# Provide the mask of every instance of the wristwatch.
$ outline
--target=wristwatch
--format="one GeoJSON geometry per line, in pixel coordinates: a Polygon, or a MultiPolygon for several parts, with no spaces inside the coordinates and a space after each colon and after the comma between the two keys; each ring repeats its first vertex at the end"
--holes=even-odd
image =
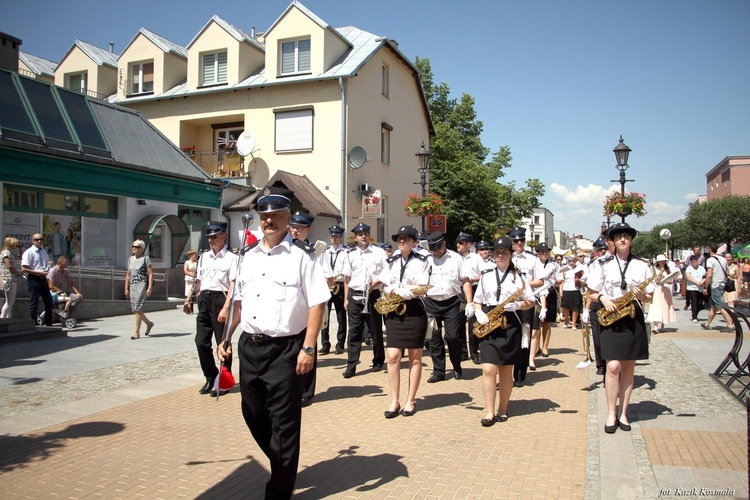
{"type": "Polygon", "coordinates": [[[307,355],[313,356],[315,352],[315,351],[314,347],[310,346],[303,346],[302,349],[307,355]]]}

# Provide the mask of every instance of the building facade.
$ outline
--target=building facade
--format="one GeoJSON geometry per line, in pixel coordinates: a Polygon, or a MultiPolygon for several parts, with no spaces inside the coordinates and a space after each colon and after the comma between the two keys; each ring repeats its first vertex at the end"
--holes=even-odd
{"type": "Polygon", "coordinates": [[[706,174],[707,184],[707,200],[709,201],[731,195],[742,196],[750,195],[750,156],[727,156],[706,174]]]}

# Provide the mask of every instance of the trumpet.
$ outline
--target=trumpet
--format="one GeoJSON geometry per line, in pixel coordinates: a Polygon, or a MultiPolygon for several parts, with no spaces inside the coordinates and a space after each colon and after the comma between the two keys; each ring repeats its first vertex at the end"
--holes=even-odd
{"type": "Polygon", "coordinates": [[[329,290],[332,295],[337,295],[339,292],[341,288],[342,283],[339,280],[343,277],[343,273],[339,273],[333,277],[334,284],[329,287],[329,290]]]}

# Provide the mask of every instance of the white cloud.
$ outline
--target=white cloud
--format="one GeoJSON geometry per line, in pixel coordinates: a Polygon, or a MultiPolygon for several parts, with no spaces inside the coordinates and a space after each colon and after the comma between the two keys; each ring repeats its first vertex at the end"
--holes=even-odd
{"type": "Polygon", "coordinates": [[[594,184],[590,184],[586,186],[579,185],[573,190],[557,183],[552,183],[549,187],[551,193],[555,199],[567,205],[571,205],[580,206],[594,204],[603,205],[605,198],[612,188],[607,188],[594,184]]]}
{"type": "Polygon", "coordinates": [[[682,214],[686,211],[686,207],[684,206],[670,204],[666,202],[660,201],[656,201],[654,202],[647,202],[647,209],[650,214],[659,215],[673,215],[682,214]]]}
{"type": "Polygon", "coordinates": [[[685,201],[692,202],[696,201],[701,195],[693,192],[694,193],[687,193],[683,198],[685,201]]]}

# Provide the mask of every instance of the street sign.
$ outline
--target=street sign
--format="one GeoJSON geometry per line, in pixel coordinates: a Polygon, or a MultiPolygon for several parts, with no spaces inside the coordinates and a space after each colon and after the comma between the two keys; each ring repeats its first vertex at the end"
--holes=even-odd
{"type": "Polygon", "coordinates": [[[447,221],[445,215],[427,215],[427,229],[428,235],[439,230],[440,231],[447,232],[447,221]]]}

